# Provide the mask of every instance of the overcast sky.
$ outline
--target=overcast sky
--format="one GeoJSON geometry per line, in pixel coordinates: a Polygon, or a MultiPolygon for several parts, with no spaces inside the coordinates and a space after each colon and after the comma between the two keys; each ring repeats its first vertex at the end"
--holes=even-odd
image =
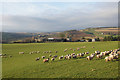
{"type": "MultiPolygon", "coordinates": [[[[45,32],[62,31],[74,29],[81,29],[89,27],[97,27],[104,26],[106,27],[113,26],[117,27],[118,25],[118,3],[116,2],[77,2],[33,2],[29,3],[25,2],[22,3],[22,2],[17,3],[13,2],[7,2],[9,3],[4,3],[4,4],[0,9],[2,9],[2,11],[0,11],[0,17],[2,17],[2,21],[3,31],[6,32],[45,32]]],[[[1,22],[0,24],[1,26],[1,22]]]]}

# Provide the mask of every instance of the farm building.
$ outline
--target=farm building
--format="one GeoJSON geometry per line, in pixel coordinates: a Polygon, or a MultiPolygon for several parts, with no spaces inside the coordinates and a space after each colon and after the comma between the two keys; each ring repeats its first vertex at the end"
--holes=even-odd
{"type": "Polygon", "coordinates": [[[70,37],[66,38],[67,41],[72,41],[72,38],[68,38],[70,37]]]}
{"type": "Polygon", "coordinates": [[[60,38],[48,38],[47,41],[52,42],[66,42],[66,39],[60,38]]]}
{"type": "Polygon", "coordinates": [[[97,40],[94,38],[93,37],[92,42],[95,42],[97,40]]]}

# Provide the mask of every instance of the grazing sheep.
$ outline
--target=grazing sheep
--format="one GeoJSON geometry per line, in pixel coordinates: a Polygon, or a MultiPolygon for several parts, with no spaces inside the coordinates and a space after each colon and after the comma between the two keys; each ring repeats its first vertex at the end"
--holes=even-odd
{"type": "Polygon", "coordinates": [[[24,54],[24,52],[19,52],[19,54],[24,54]]]}
{"type": "Polygon", "coordinates": [[[89,56],[93,57],[95,56],[95,53],[94,53],[89,56]]]}
{"type": "Polygon", "coordinates": [[[40,51],[37,51],[37,53],[40,53],[40,51]]]}
{"type": "Polygon", "coordinates": [[[32,52],[28,53],[30,54],[34,53],[32,52]]]}
{"type": "Polygon", "coordinates": [[[72,48],[69,49],[72,50],[72,48]]]}
{"type": "Polygon", "coordinates": [[[55,58],[58,56],[56,55],[54,56],[52,57],[55,58]]]}
{"type": "Polygon", "coordinates": [[[51,61],[54,61],[55,59],[56,58],[51,58],[51,61]]]}
{"type": "Polygon", "coordinates": [[[86,46],[82,46],[84,47],[80,47],[82,48],[86,48],[86,46]]]}
{"type": "Polygon", "coordinates": [[[85,54],[89,54],[89,52],[85,52],[85,54]]]}
{"type": "Polygon", "coordinates": [[[100,51],[95,51],[95,54],[100,54],[100,51]]]}
{"type": "Polygon", "coordinates": [[[59,59],[62,59],[63,57],[64,56],[60,56],[59,59]]]}
{"type": "Polygon", "coordinates": [[[84,53],[80,53],[80,57],[83,57],[84,55],[84,53]]]}
{"type": "Polygon", "coordinates": [[[49,56],[50,57],[52,57],[51,53],[49,56]]]}
{"type": "Polygon", "coordinates": [[[64,56],[64,59],[67,59],[67,56],[64,56]]]}
{"type": "Polygon", "coordinates": [[[39,57],[35,59],[37,61],[41,58],[39,57]]]}
{"type": "Polygon", "coordinates": [[[49,53],[52,53],[50,50],[49,53]]]}
{"type": "Polygon", "coordinates": [[[71,56],[68,56],[69,61],[71,58],[71,56]]]}
{"type": "Polygon", "coordinates": [[[77,56],[75,55],[73,55],[73,58],[77,58],[77,56]]]}
{"type": "Polygon", "coordinates": [[[77,54],[77,57],[80,57],[80,54],[77,54]]]}
{"type": "Polygon", "coordinates": [[[72,53],[71,56],[75,55],[75,53],[72,53]]]}
{"type": "Polygon", "coordinates": [[[44,62],[49,62],[49,57],[48,59],[44,59],[43,62],[46,63],[44,62]]]}
{"type": "Polygon", "coordinates": [[[46,58],[44,57],[46,56],[42,56],[42,59],[46,58]]]}
{"type": "Polygon", "coordinates": [[[109,56],[105,57],[105,61],[108,62],[109,61],[109,57],[107,57],[109,56]]]}
{"type": "Polygon", "coordinates": [[[68,50],[66,49],[63,51],[66,52],[68,50]]]}
{"type": "Polygon", "coordinates": [[[55,53],[58,53],[58,51],[55,51],[55,53]]]}
{"type": "Polygon", "coordinates": [[[98,59],[102,57],[99,53],[98,55],[95,56],[98,58],[98,59]]]}
{"type": "Polygon", "coordinates": [[[75,49],[72,50],[75,51],[75,49]]]}
{"type": "Polygon", "coordinates": [[[88,60],[92,60],[94,58],[90,56],[87,56],[86,59],[88,60]]]}
{"type": "Polygon", "coordinates": [[[12,56],[13,55],[8,56],[11,58],[12,56]]]}
{"type": "Polygon", "coordinates": [[[115,57],[112,56],[107,57],[109,58],[109,61],[113,61],[113,58],[115,57]]]}
{"type": "Polygon", "coordinates": [[[120,51],[118,51],[117,54],[120,54],[120,51]]]}

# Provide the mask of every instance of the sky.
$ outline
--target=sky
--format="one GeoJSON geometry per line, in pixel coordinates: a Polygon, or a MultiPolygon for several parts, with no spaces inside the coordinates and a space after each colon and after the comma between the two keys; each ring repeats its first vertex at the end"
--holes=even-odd
{"type": "Polygon", "coordinates": [[[73,29],[77,29],[77,30],[86,28],[91,27],[113,27],[113,26],[117,27],[118,25],[118,3],[116,2],[6,2],[2,4],[0,4],[3,7],[0,7],[0,16],[2,19],[2,20],[0,19],[0,25],[2,25],[2,31],[5,32],[51,32],[64,31],[73,29]]]}

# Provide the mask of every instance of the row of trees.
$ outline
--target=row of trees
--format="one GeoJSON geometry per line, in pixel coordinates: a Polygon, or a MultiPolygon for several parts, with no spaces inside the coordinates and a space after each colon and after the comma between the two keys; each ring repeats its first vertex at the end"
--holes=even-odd
{"type": "Polygon", "coordinates": [[[114,36],[105,36],[103,40],[104,41],[120,41],[120,36],[112,37],[114,36]]]}

